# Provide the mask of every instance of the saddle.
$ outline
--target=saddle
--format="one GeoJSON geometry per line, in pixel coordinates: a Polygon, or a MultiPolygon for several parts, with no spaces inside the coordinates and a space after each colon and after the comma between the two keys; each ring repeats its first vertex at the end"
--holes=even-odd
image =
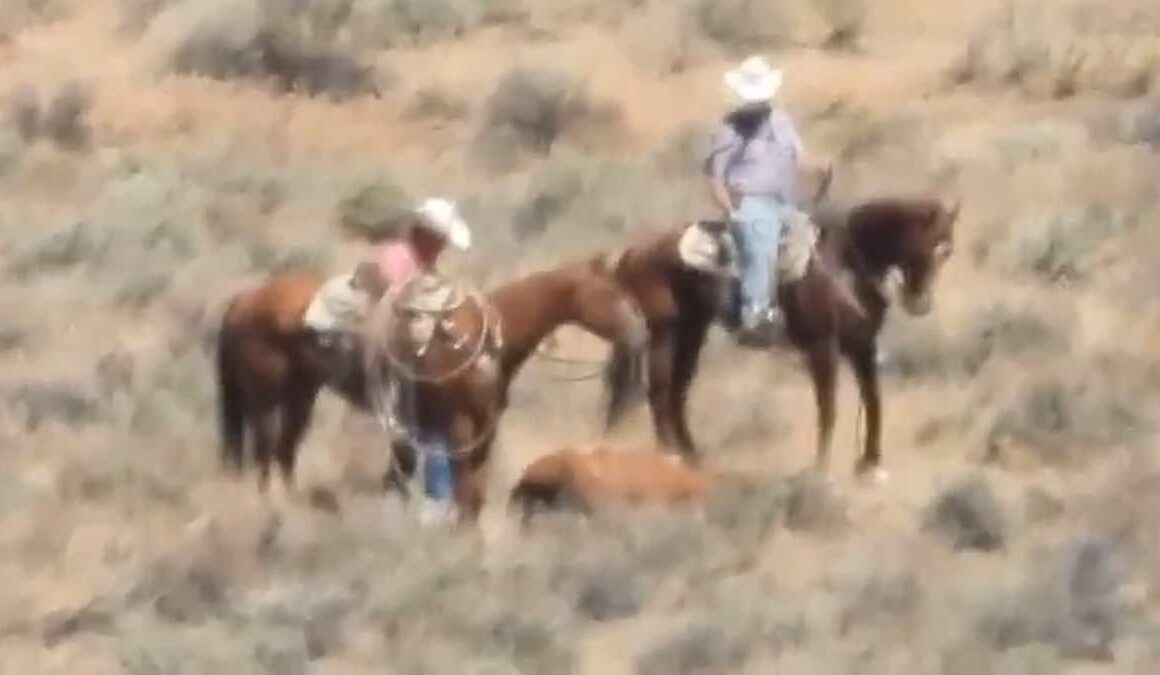
{"type": "MultiPolygon", "coordinates": [[[[727,224],[720,221],[698,221],[689,225],[682,234],[678,243],[679,255],[683,263],[694,269],[716,275],[735,278],[739,275],[736,239],[727,224]]],[[[799,280],[805,276],[819,236],[819,229],[807,213],[792,209],[789,213],[778,243],[779,251],[777,267],[774,277],[780,284],[799,280]]]]}
{"type": "Polygon", "coordinates": [[[303,324],[307,327],[319,332],[328,332],[342,330],[356,330],[358,326],[367,315],[374,300],[367,291],[356,287],[353,281],[353,272],[332,277],[325,282],[312,299],[303,317],[303,324]]]}
{"type": "Polygon", "coordinates": [[[448,312],[452,311],[465,301],[466,294],[449,281],[435,274],[427,273],[415,278],[393,295],[391,309],[392,320],[402,322],[409,340],[414,347],[428,344],[448,312]]]}

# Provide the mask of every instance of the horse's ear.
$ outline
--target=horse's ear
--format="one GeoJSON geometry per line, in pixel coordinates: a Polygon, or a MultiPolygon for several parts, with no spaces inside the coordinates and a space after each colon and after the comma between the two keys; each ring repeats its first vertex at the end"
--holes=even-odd
{"type": "Polygon", "coordinates": [[[936,200],[924,201],[912,203],[911,215],[922,230],[932,229],[939,223],[940,219],[944,212],[941,203],[936,200]]]}
{"type": "Polygon", "coordinates": [[[947,222],[949,226],[956,222],[961,210],[961,198],[955,198],[950,207],[946,210],[947,214],[947,222]]]}

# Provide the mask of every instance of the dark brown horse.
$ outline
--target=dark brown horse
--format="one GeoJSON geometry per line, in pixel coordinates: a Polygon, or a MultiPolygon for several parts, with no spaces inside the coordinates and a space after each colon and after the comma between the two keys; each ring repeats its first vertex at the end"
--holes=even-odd
{"type": "MultiPolygon", "coordinates": [[[[370,413],[372,405],[361,348],[348,362],[336,363],[322,352],[310,330],[303,325],[303,315],[324,280],[311,272],[294,272],[277,276],[234,296],[228,304],[219,331],[217,357],[220,425],[223,463],[230,469],[242,469],[246,428],[250,428],[261,490],[267,487],[272,460],[277,459],[285,485],[292,489],[297,449],[308,426],[317,395],[326,386],[359,410],[370,413]]],[[[503,339],[493,357],[498,365],[496,382],[477,391],[466,409],[477,416],[494,404],[505,408],[509,383],[543,339],[563,324],[574,324],[618,345],[621,353],[638,353],[644,348],[645,323],[629,297],[614,283],[587,264],[573,264],[559,269],[534,273],[503,285],[486,294],[486,305],[494,308],[503,339]]],[[[459,332],[478,330],[472,303],[465,303],[448,317],[459,332]]],[[[487,454],[483,446],[473,457],[487,454]]]]}
{"type": "MultiPolygon", "coordinates": [[[[872,471],[880,478],[882,410],[877,365],[877,337],[883,325],[890,301],[884,284],[891,269],[902,273],[902,306],[912,315],[925,315],[932,307],[932,291],[939,269],[952,253],[958,203],[948,208],[934,198],[875,198],[850,207],[813,216],[820,229],[819,238],[803,277],[777,286],[777,296],[786,316],[788,337],[806,356],[818,406],[816,466],[823,471],[828,463],[836,414],[836,378],[839,356],[844,354],[853,368],[867,416],[865,447],[856,469],[859,475],[872,471]]],[[[684,226],[664,232],[622,253],[607,269],[637,300],[648,318],[650,330],[649,400],[658,442],[681,451],[689,459],[698,455],[686,421],[685,403],[707,333],[717,316],[731,282],[683,264],[677,248],[684,226]]],[[[627,361],[615,351],[606,368],[606,382],[610,389],[606,424],[611,429],[627,409],[631,398],[623,390],[627,361]]],[[[710,229],[723,238],[724,227],[720,224],[710,229]]]]}

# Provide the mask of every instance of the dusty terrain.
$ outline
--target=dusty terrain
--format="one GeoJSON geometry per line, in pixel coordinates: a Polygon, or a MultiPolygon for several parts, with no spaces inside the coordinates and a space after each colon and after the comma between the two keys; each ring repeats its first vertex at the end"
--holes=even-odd
{"type": "MultiPolygon", "coordinates": [[[[1160,490],[1157,247],[1160,242],[1160,8],[1145,0],[944,3],[895,0],[680,1],[250,0],[5,0],[0,7],[0,580],[0,673],[949,673],[1147,673],[1160,671],[1160,490]],[[836,160],[835,199],[898,190],[930,190],[964,199],[955,250],[928,318],[892,313],[886,335],[886,486],[867,488],[852,483],[857,409],[849,373],[844,374],[832,486],[799,477],[812,458],[814,416],[807,379],[795,356],[741,352],[715,333],[690,405],[709,462],[751,477],[698,512],[608,513],[592,520],[560,514],[523,533],[501,509],[485,514],[483,534],[419,530],[376,486],[383,459],[374,425],[326,396],[302,453],[301,483],[335,490],[341,517],[255,494],[253,480],[227,481],[218,470],[210,354],[216,313],[227,293],[270,271],[300,264],[339,272],[363,250],[339,225],[357,226],[359,195],[457,196],[476,231],[477,249],[447,262],[482,286],[619,243],[637,231],[708,212],[695,174],[703,135],[722,110],[721,69],[754,51],[786,67],[785,103],[814,153],[836,160]]],[[[585,370],[534,360],[520,377],[492,478],[500,488],[537,454],[596,434],[599,380],[560,381],[585,370]]],[[[570,331],[563,343],[572,356],[600,359],[602,345],[570,331]]],[[[625,444],[650,438],[643,413],[622,434],[625,444]]]]}

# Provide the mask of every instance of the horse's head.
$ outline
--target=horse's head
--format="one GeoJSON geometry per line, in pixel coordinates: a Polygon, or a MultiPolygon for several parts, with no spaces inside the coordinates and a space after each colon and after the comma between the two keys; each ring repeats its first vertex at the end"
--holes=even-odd
{"type": "Polygon", "coordinates": [[[913,316],[923,316],[931,310],[933,303],[933,287],[941,268],[952,255],[954,246],[954,227],[962,204],[957,200],[949,207],[936,199],[914,202],[906,212],[899,235],[896,265],[902,276],[901,301],[905,310],[913,316]]]}

